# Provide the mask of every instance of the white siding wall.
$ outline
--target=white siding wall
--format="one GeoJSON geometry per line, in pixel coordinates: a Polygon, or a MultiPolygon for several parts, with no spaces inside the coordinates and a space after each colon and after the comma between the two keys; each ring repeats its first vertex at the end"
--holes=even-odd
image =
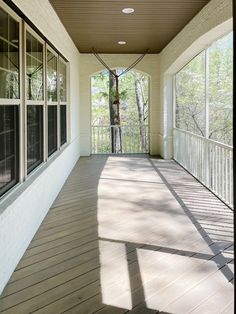
{"type": "Polygon", "coordinates": [[[50,161],[46,169],[34,179],[32,177],[0,202],[0,294],[19,261],[44,217],[61,188],[74,165],[79,157],[79,53],[50,4],[48,0],[33,1],[31,0],[14,0],[15,3],[24,13],[52,43],[70,62],[70,75],[69,79],[70,83],[70,144],[55,159],[50,161]]]}
{"type": "Polygon", "coordinates": [[[173,112],[172,82],[173,74],[177,71],[189,61],[198,53],[206,47],[206,45],[213,41],[218,37],[226,33],[232,29],[232,0],[211,0],[183,29],[163,50],[160,55],[160,107],[162,119],[161,131],[159,135],[159,140],[161,151],[161,156],[165,158],[172,158],[172,130],[173,122],[172,120],[173,112]]]}
{"type": "MultiPolygon", "coordinates": [[[[95,73],[103,70],[104,68],[94,55],[90,54],[80,54],[80,88],[81,86],[80,101],[81,105],[80,110],[80,123],[81,127],[80,131],[81,143],[81,155],[87,156],[90,155],[91,137],[90,127],[91,115],[91,102],[90,77],[95,73]]],[[[160,148],[157,141],[160,130],[161,121],[159,99],[159,56],[155,54],[151,55],[146,55],[138,65],[133,69],[144,72],[150,76],[150,109],[149,113],[150,119],[150,151],[152,155],[158,155],[160,152],[160,148]]],[[[119,54],[101,54],[102,59],[108,64],[110,68],[128,67],[131,64],[137,59],[139,55],[135,55],[129,54],[125,55],[119,54]]]]}

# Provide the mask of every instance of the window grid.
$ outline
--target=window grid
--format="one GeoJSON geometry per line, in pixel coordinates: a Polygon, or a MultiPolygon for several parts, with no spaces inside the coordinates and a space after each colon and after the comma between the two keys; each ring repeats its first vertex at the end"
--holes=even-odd
{"type": "MultiPolygon", "coordinates": [[[[67,142],[67,131],[63,133],[61,130],[61,106],[66,106],[67,112],[67,101],[60,101],[59,86],[59,62],[64,62],[67,72],[68,63],[57,53],[33,30],[13,11],[4,3],[0,0],[0,12],[5,13],[0,16],[0,24],[3,15],[7,15],[7,25],[14,25],[15,20],[18,24],[18,29],[19,39],[16,38],[14,31],[7,31],[5,37],[0,32],[0,48],[6,54],[11,53],[11,58],[0,59],[0,72],[8,73],[12,73],[17,77],[18,81],[14,81],[11,77],[11,84],[12,88],[3,95],[5,97],[0,96],[0,110],[8,107],[14,111],[12,121],[15,127],[11,130],[15,152],[16,161],[12,167],[15,175],[9,184],[4,184],[3,175],[1,181],[1,168],[0,171],[0,198],[19,182],[23,182],[27,176],[36,170],[40,165],[48,160],[48,108],[54,108],[50,106],[56,106],[56,113],[52,114],[56,128],[55,132],[57,140],[56,148],[50,156],[60,150],[62,145],[67,142]],[[30,68],[29,63],[30,58],[32,62],[32,68],[42,60],[42,90],[34,98],[29,92],[27,78],[27,57],[28,59],[28,69],[30,68]],[[47,84],[47,50],[55,55],[57,72],[56,81],[56,100],[55,98],[48,101],[47,84]],[[37,51],[32,48],[33,53],[27,52],[27,36],[28,34],[28,41],[31,36],[36,40],[33,46],[38,42],[42,44],[40,52],[40,58],[38,59],[37,51]],[[30,154],[27,150],[29,140],[32,135],[31,129],[35,129],[35,137],[31,141],[29,146],[32,152],[31,161],[27,160],[30,154]],[[34,154],[38,155],[33,164],[31,162],[34,158],[34,154]],[[62,132],[63,134],[63,143],[61,143],[62,132]],[[14,53],[18,53],[18,56],[14,53]]],[[[41,78],[41,74],[31,80],[33,88],[41,84],[37,79],[41,78]]],[[[63,119],[63,127],[68,128],[67,117],[66,113],[66,123],[63,119]]],[[[67,86],[65,86],[65,93],[68,92],[67,86]]],[[[6,158],[10,159],[10,154],[6,158]]]]}
{"type": "Polygon", "coordinates": [[[1,29],[0,36],[0,49],[1,53],[0,60],[0,148],[0,196],[1,196],[20,181],[21,177],[20,168],[20,163],[19,142],[21,139],[19,133],[21,102],[20,95],[21,73],[20,69],[21,51],[20,47],[21,41],[21,26],[20,19],[15,14],[8,10],[7,6],[3,4],[0,8],[1,29]]]}

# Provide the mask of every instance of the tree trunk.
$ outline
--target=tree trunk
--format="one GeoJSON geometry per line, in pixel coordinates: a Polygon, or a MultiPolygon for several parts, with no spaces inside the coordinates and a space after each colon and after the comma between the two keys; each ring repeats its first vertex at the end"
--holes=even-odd
{"type": "Polygon", "coordinates": [[[138,111],[139,121],[139,125],[141,140],[142,146],[142,150],[146,151],[147,149],[147,143],[146,139],[147,137],[145,123],[145,117],[144,108],[145,106],[142,93],[142,88],[141,83],[139,79],[136,79],[135,82],[135,91],[137,107],[138,111]]]}
{"type": "MultiPolygon", "coordinates": [[[[109,106],[110,116],[111,134],[111,149],[112,153],[118,153],[122,152],[122,143],[121,134],[120,121],[119,104],[119,100],[118,81],[118,77],[116,77],[111,73],[109,73],[109,106]]],[[[113,72],[116,73],[115,69],[113,72]]]]}

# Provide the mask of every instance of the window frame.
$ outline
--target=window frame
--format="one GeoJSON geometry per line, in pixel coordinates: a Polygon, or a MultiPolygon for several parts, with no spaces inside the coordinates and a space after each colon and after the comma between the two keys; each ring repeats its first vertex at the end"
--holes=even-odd
{"type": "Polygon", "coordinates": [[[63,62],[66,67],[66,101],[61,101],[60,94],[60,80],[58,79],[58,92],[59,110],[59,115],[58,113],[59,119],[59,148],[63,147],[68,141],[68,87],[69,89],[68,79],[69,75],[68,74],[69,69],[68,68],[68,62],[66,62],[60,55],[58,58],[58,78],[60,77],[60,62],[63,62]],[[60,113],[61,107],[62,105],[66,106],[66,140],[65,142],[61,144],[61,111],[60,113]]]}
{"type": "Polygon", "coordinates": [[[46,109],[47,121],[47,128],[46,126],[47,131],[47,160],[51,158],[55,154],[59,151],[60,145],[60,122],[59,117],[60,119],[59,108],[59,90],[58,86],[59,68],[59,61],[58,63],[59,57],[57,53],[50,45],[46,44],[45,51],[45,61],[46,65],[45,72],[45,84],[46,82],[45,89],[45,97],[46,105],[47,111],[46,109]],[[57,101],[49,101],[48,98],[48,89],[47,76],[48,60],[47,55],[47,51],[50,51],[56,58],[57,76],[57,101]],[[48,154],[49,153],[48,148],[48,141],[49,137],[48,128],[48,106],[56,106],[57,108],[57,120],[56,118],[57,124],[57,146],[55,151],[49,155],[48,154]]]}
{"type": "MultiPolygon", "coordinates": [[[[17,128],[16,132],[18,133],[18,138],[15,145],[16,154],[15,171],[15,179],[2,188],[0,198],[4,197],[7,192],[19,184],[23,182],[24,178],[24,172],[23,168],[24,158],[24,133],[23,110],[23,94],[22,90],[23,86],[23,69],[22,54],[23,56],[22,47],[23,40],[22,35],[22,21],[20,17],[10,8],[4,3],[0,2],[2,10],[19,24],[19,41],[18,46],[19,52],[19,69],[18,73],[19,85],[19,98],[14,99],[6,98],[0,98],[0,106],[17,106],[18,115],[18,119],[16,127],[17,128]]],[[[8,44],[10,43],[8,40],[1,38],[8,44]]]]}
{"type": "Polygon", "coordinates": [[[18,110],[17,132],[18,136],[17,141],[17,168],[15,171],[15,175],[17,178],[12,185],[2,188],[0,198],[0,204],[4,204],[5,200],[12,195],[17,195],[17,190],[26,184],[29,178],[37,177],[47,166],[47,162],[53,161],[69,144],[68,139],[70,130],[69,121],[69,63],[66,59],[48,40],[39,30],[19,13],[14,11],[13,9],[1,0],[0,1],[0,8],[13,18],[19,24],[19,99],[14,99],[0,98],[0,106],[17,106],[18,110]],[[43,44],[43,100],[31,100],[27,99],[26,68],[26,38],[27,31],[40,42],[43,44]],[[27,174],[27,106],[30,105],[43,106],[43,161],[27,174]],[[66,102],[61,102],[61,105],[66,105],[66,142],[62,145],[60,145],[60,106],[59,83],[59,59],[66,64],[66,102]],[[57,101],[52,102],[47,100],[47,49],[55,55],[57,62],[57,101]],[[57,150],[48,157],[48,106],[57,105],[57,150]]]}
{"type": "Polygon", "coordinates": [[[46,161],[46,149],[47,147],[45,141],[46,141],[45,137],[46,123],[45,125],[46,115],[46,109],[45,94],[46,90],[45,85],[45,67],[46,69],[45,60],[45,42],[30,26],[23,22],[24,26],[24,40],[23,44],[24,60],[24,90],[25,108],[24,112],[25,130],[25,164],[24,168],[25,172],[25,177],[29,176],[32,173],[43,163],[46,161]],[[26,48],[27,32],[30,34],[43,45],[43,99],[41,100],[31,100],[27,99],[27,78],[26,74],[27,68],[27,55],[26,48]],[[43,108],[43,116],[42,114],[43,121],[42,126],[43,124],[43,131],[42,129],[43,137],[43,160],[32,170],[28,172],[27,161],[27,149],[28,145],[27,140],[27,109],[29,105],[42,106],[43,108]]]}

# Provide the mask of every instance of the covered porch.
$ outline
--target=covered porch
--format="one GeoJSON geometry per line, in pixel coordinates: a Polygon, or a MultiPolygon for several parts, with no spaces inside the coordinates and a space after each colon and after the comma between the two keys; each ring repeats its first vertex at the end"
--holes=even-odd
{"type": "Polygon", "coordinates": [[[98,156],[82,157],[77,163],[17,267],[1,296],[0,309],[1,313],[108,313],[222,313],[233,313],[233,212],[215,196],[174,161],[144,156],[98,156]]]}

